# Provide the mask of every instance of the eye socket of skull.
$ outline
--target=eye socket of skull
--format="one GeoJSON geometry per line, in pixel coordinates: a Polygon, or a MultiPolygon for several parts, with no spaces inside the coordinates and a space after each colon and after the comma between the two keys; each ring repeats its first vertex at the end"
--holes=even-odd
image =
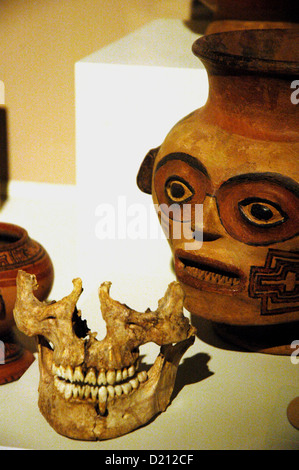
{"type": "Polygon", "coordinates": [[[249,245],[264,246],[287,240],[298,234],[299,230],[299,206],[298,189],[296,190],[295,183],[291,184],[289,180],[286,184],[266,175],[250,177],[250,175],[243,175],[243,177],[234,177],[223,184],[219,189],[217,193],[217,204],[220,218],[223,225],[230,236],[237,240],[249,245]]]}
{"type": "Polygon", "coordinates": [[[157,166],[154,178],[154,186],[161,211],[173,220],[184,222],[190,222],[190,211],[184,211],[183,206],[187,204],[193,207],[197,204],[202,204],[207,193],[211,191],[211,184],[206,169],[195,158],[183,153],[176,153],[168,155],[161,160],[157,166]]]}

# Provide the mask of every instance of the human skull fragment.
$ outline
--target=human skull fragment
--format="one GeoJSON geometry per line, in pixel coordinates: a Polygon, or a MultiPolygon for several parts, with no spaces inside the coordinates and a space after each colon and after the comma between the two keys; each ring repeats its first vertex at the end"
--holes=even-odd
{"type": "Polygon", "coordinates": [[[73,280],[73,289],[71,293],[59,301],[50,303],[40,301],[33,295],[38,286],[35,276],[20,270],[17,277],[17,297],[14,312],[17,328],[28,336],[36,336],[38,340],[38,353],[40,373],[39,394],[39,408],[44,417],[57,432],[68,437],[83,440],[100,440],[112,438],[125,434],[147,423],[153,416],[166,409],[170,401],[180,360],[184,353],[194,342],[195,329],[183,313],[184,294],[178,282],[174,282],[170,284],[163,298],[159,300],[157,310],[140,313],[112,299],[109,294],[111,282],[104,282],[99,289],[102,316],[106,323],[106,336],[100,342],[88,328],[76,306],[78,300],[82,292],[82,281],[78,278],[73,280]],[[143,368],[139,369],[139,346],[152,341],[160,346],[160,352],[151,368],[147,371],[143,368]]]}

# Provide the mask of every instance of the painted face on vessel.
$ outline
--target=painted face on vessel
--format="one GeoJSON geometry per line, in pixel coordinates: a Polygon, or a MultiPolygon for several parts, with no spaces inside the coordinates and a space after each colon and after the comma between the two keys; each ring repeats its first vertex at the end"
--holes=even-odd
{"type": "Polygon", "coordinates": [[[284,316],[291,321],[299,315],[299,255],[298,244],[299,222],[299,187],[297,182],[288,175],[288,167],[282,175],[281,158],[273,159],[270,171],[266,171],[261,152],[250,157],[240,169],[237,157],[214,159],[195,156],[194,152],[173,151],[173,146],[164,145],[156,151],[152,175],[152,193],[161,224],[166,233],[173,253],[175,274],[186,292],[185,306],[191,312],[218,322],[229,322],[237,324],[254,324],[279,323],[284,316]]]}

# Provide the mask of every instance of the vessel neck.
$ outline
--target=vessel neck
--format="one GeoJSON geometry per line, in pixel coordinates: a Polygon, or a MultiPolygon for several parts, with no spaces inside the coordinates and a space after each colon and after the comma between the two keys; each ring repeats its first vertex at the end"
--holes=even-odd
{"type": "Polygon", "coordinates": [[[221,74],[208,71],[209,77],[209,98],[203,111],[204,117],[207,121],[212,122],[227,131],[233,133],[256,139],[276,141],[299,141],[299,104],[295,98],[295,90],[290,87],[295,78],[289,77],[276,77],[253,75],[243,75],[221,74]]]}

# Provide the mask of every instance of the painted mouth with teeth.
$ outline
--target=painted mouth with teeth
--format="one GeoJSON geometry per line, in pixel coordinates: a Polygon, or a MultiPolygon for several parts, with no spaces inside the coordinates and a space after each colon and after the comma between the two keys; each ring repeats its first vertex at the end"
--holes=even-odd
{"type": "Polygon", "coordinates": [[[39,395],[39,408],[44,417],[57,432],[71,438],[85,440],[99,440],[113,438],[129,432],[145,424],[157,414],[166,409],[171,398],[180,359],[194,341],[195,330],[183,313],[184,292],[178,282],[171,283],[155,311],[148,309],[143,313],[137,312],[126,305],[112,299],[109,294],[111,283],[105,282],[98,288],[102,315],[106,325],[106,336],[101,341],[96,338],[97,334],[90,331],[76,306],[82,291],[82,281],[78,278],[73,280],[73,292],[59,301],[50,303],[40,302],[32,292],[37,288],[36,277],[20,270],[17,279],[17,298],[14,310],[14,316],[18,329],[24,333],[38,338],[38,355],[40,372],[39,395]],[[160,351],[153,365],[146,371],[140,364],[139,346],[152,342],[160,346],[160,351]]]}
{"type": "Polygon", "coordinates": [[[185,284],[200,290],[215,292],[220,293],[224,293],[232,295],[239,292],[244,288],[245,282],[245,277],[241,270],[233,266],[228,265],[222,262],[214,260],[204,257],[195,255],[182,250],[177,250],[175,254],[175,270],[178,280],[185,284]]]}

